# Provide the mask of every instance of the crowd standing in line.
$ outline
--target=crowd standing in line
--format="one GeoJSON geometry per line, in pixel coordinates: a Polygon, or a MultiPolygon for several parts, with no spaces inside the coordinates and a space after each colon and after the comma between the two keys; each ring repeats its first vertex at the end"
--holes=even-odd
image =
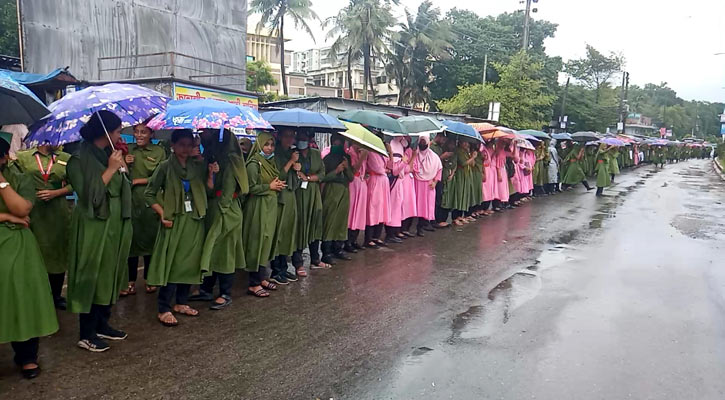
{"type": "Polygon", "coordinates": [[[518,206],[536,196],[549,195],[581,185],[593,191],[588,179],[596,180],[597,195],[601,195],[623,169],[648,162],[662,168],[665,163],[706,156],[703,149],[680,146],[621,146],[573,141],[503,137],[483,142],[442,133],[432,138],[386,137],[387,157],[332,133],[329,149],[316,149],[312,130],[284,128],[275,133],[260,131],[254,141],[238,140],[230,130],[173,131],[169,151],[152,141],[154,133],[142,123],[134,128],[135,143],[126,148],[120,139],[121,119],[110,111],[95,112],[81,130],[82,142],[74,156],[46,144],[20,153],[14,161],[8,159],[10,135],[0,133],[0,250],[4,258],[0,274],[0,343],[11,342],[24,377],[33,378],[39,374],[38,354],[39,338],[59,330],[54,308],[79,314],[79,348],[98,353],[110,349],[108,342],[124,340],[129,335],[111,325],[112,307],[120,297],[136,294],[137,268],[143,263],[146,293],[157,293],[158,321],[168,327],[180,325],[177,316],[194,317],[200,313],[190,302],[207,302],[210,310],[220,310],[232,304],[231,290],[237,269],[248,272],[247,294],[261,298],[308,275],[302,253],[308,249],[311,269],[327,269],[363,249],[392,246],[430,231],[468,224],[499,211],[518,206]],[[72,211],[64,196],[76,192],[78,201],[72,211]],[[67,271],[67,301],[61,294],[67,271]]]}

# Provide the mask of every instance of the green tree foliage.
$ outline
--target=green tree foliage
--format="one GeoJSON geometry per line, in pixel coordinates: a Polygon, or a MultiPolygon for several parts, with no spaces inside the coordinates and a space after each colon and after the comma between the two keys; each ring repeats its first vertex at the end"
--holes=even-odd
{"type": "Polygon", "coordinates": [[[276,85],[277,81],[272,74],[270,66],[265,62],[260,60],[258,61],[247,62],[246,71],[247,69],[246,86],[247,90],[255,92],[263,92],[266,86],[276,85]]]}
{"type": "Polygon", "coordinates": [[[451,35],[446,22],[440,19],[440,10],[433,7],[430,0],[425,0],[420,5],[415,16],[406,11],[406,20],[399,25],[400,30],[391,36],[392,45],[391,51],[387,56],[386,72],[391,82],[395,83],[399,90],[398,105],[426,105],[431,103],[430,85],[433,80],[432,68],[434,64],[448,58],[449,52],[451,35]]]}
{"type": "Polygon", "coordinates": [[[19,57],[19,47],[16,0],[0,0],[0,55],[5,55],[19,57]]]}
{"type": "Polygon", "coordinates": [[[260,21],[257,26],[257,32],[261,31],[265,27],[270,30],[270,36],[276,33],[278,38],[278,43],[281,61],[281,76],[284,96],[288,94],[288,90],[286,78],[285,57],[284,29],[285,25],[285,16],[289,16],[292,20],[296,28],[301,28],[312,37],[314,42],[314,35],[306,20],[319,20],[317,14],[311,9],[312,5],[311,0],[252,0],[250,7],[252,12],[261,14],[260,21]]]}
{"type": "Polygon", "coordinates": [[[554,96],[543,93],[544,83],[540,76],[544,66],[542,62],[533,61],[531,56],[523,52],[519,52],[511,58],[509,63],[494,63],[494,67],[499,77],[498,82],[486,85],[476,84],[459,88],[458,94],[447,100],[439,101],[438,106],[442,111],[450,113],[464,113],[479,117],[486,117],[489,102],[501,102],[500,122],[504,124],[519,129],[540,129],[549,123],[554,96]]]}
{"type": "Polygon", "coordinates": [[[624,62],[624,57],[611,52],[608,56],[603,54],[590,45],[586,45],[586,58],[572,60],[566,63],[565,71],[574,78],[589,88],[595,90],[595,101],[598,105],[601,95],[601,89],[608,86],[613,77],[620,72],[624,62]]]}

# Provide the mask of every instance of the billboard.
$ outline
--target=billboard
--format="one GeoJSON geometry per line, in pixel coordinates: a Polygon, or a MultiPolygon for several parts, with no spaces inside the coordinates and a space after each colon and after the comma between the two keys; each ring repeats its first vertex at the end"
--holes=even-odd
{"type": "Polygon", "coordinates": [[[234,104],[241,105],[257,109],[258,107],[258,99],[254,96],[225,91],[209,89],[185,84],[174,83],[173,94],[173,98],[177,100],[190,99],[213,99],[228,102],[234,104]]]}

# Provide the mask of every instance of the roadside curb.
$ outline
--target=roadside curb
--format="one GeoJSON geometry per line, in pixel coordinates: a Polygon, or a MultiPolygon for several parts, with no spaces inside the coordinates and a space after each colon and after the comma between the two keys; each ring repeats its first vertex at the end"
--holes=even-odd
{"type": "Polygon", "coordinates": [[[717,158],[715,158],[714,160],[713,158],[713,163],[715,172],[719,175],[721,179],[725,180],[725,173],[723,172],[723,168],[720,164],[717,158]]]}

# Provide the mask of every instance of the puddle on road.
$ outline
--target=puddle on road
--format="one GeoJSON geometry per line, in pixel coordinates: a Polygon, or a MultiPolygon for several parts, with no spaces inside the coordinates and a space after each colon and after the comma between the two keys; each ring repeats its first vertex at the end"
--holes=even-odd
{"type": "Polygon", "coordinates": [[[694,213],[689,214],[681,214],[673,218],[671,225],[682,234],[694,239],[711,240],[722,240],[725,236],[725,224],[717,220],[715,220],[710,216],[694,213]]]}

